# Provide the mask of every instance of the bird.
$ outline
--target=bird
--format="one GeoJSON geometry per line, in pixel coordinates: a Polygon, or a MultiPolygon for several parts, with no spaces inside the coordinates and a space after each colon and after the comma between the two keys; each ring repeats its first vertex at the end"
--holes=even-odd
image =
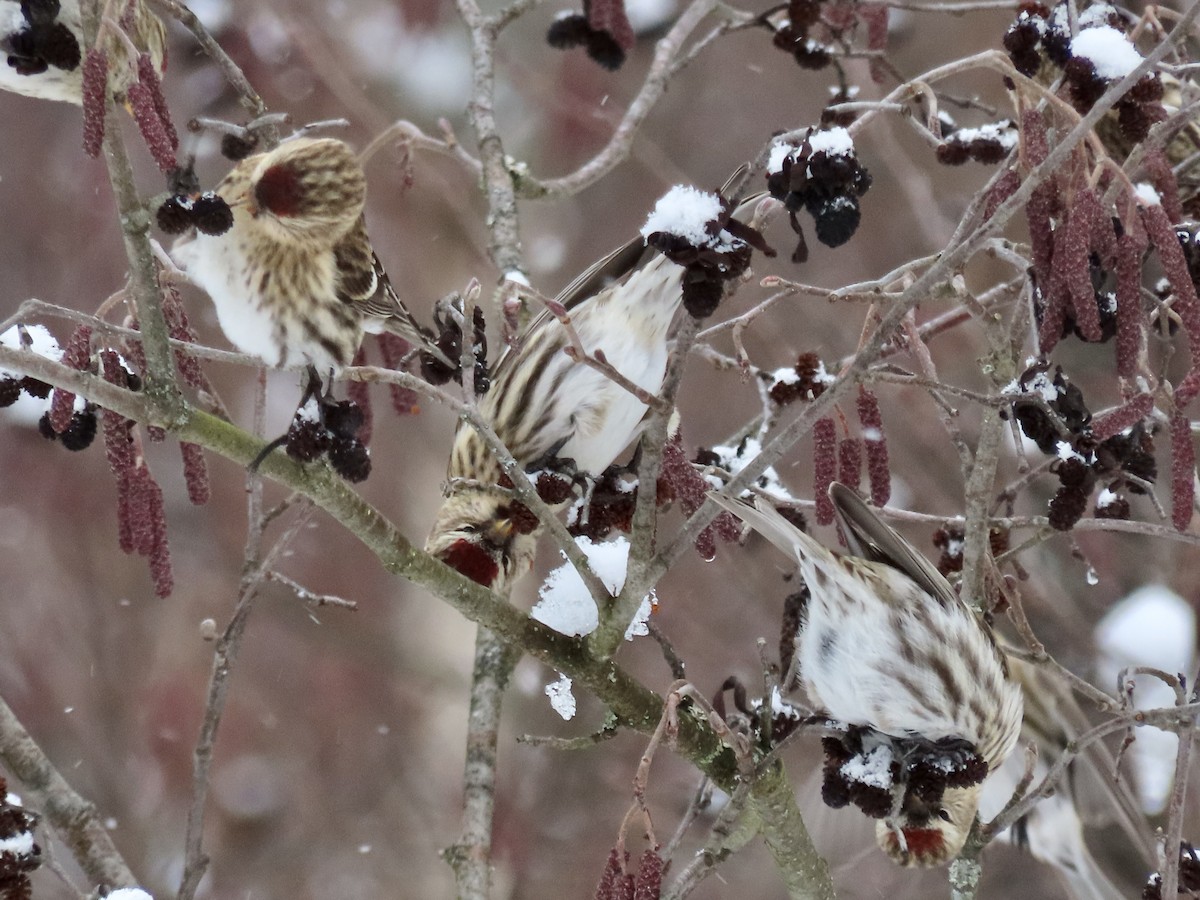
{"type": "Polygon", "coordinates": [[[194,228],[175,241],[170,257],[212,299],[222,331],[239,350],[262,360],[267,366],[287,368],[305,366],[319,373],[335,372],[351,364],[365,333],[390,332],[422,345],[429,336],[400,300],[370,243],[363,214],[367,180],[355,153],[339,139],[298,137],[241,160],[214,190],[233,212],[232,226],[220,234],[207,234],[194,228]]]}
{"type": "MultiPolygon", "coordinates": [[[[811,594],[799,635],[797,654],[802,685],[816,709],[837,723],[865,728],[892,738],[967,742],[992,772],[1008,757],[1019,739],[1023,697],[986,622],[960,598],[933,565],[881,519],[851,488],[836,482],[828,489],[850,551],[846,554],[834,552],[790,523],[761,497],[753,506],[714,492],[708,496],[797,562],[811,594]]],[[[946,788],[939,803],[926,804],[914,797],[876,826],[877,843],[892,860],[904,866],[930,867],[947,863],[961,851],[979,806],[980,784],[946,788]]]]}
{"type": "MultiPolygon", "coordinates": [[[[571,346],[568,328],[550,307],[542,311],[496,363],[490,388],[479,401],[479,412],[521,466],[529,472],[567,460],[573,475],[596,477],[603,472],[637,435],[648,405],[602,372],[576,361],[565,351],[571,346]]],[[[565,311],[584,351],[591,354],[601,351],[606,362],[630,382],[652,396],[660,392],[666,373],[669,344],[684,296],[684,267],[647,244],[647,237],[639,235],[588,267],[555,298],[554,308],[565,311]]],[[[439,509],[425,549],[474,580],[502,593],[532,566],[539,530],[535,519],[502,488],[504,471],[485,441],[468,422],[457,429],[448,467],[450,494],[439,509]]],[[[737,219],[761,200],[756,194],[714,219],[712,241],[719,235],[728,252],[749,254],[749,245],[725,229],[742,230],[737,219]]],[[[698,193],[702,202],[716,203],[719,195],[698,193]]]]}
{"type": "MultiPolygon", "coordinates": [[[[0,68],[0,88],[30,97],[81,105],[83,101],[83,35],[79,0],[0,0],[0,51],[7,56],[0,68]]],[[[129,46],[149,56],[156,72],[161,73],[167,64],[166,32],[162,22],[141,0],[129,0],[120,4],[120,24],[111,20],[102,21],[98,42],[108,56],[109,86],[118,100],[123,101],[126,88],[138,78],[135,59],[130,58],[129,46]],[[131,44],[113,31],[122,27],[131,44]]]]}

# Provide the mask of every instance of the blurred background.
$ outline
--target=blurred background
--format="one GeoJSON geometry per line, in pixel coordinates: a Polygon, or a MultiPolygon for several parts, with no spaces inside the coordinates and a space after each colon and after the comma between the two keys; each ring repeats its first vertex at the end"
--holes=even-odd
{"type": "MultiPolygon", "coordinates": [[[[200,891],[203,898],[452,897],[454,880],[437,852],[457,839],[473,626],[441,602],[383,571],[352,537],[318,513],[280,569],[312,590],[355,600],[358,610],[310,609],[279,585],[267,585],[249,624],[217,746],[205,842],[212,865],[200,891]]],[[[209,457],[214,497],[204,508],[188,505],[176,443],[148,446],[150,464],[165,493],[176,591],[157,600],[144,561],[118,550],[114,491],[101,444],[70,454],[9,415],[0,428],[0,692],[74,787],[95,803],[142,886],[165,898],[178,888],[193,755],[213,656],[199,623],[210,617],[223,629],[236,598],[245,534],[245,476],[235,464],[209,457]]],[[[396,119],[408,119],[435,136],[443,117],[470,150],[468,38],[451,5],[433,0],[198,0],[192,6],[274,110],[290,112],[295,124],[342,116],[351,124],[337,133],[361,148],[396,119]]],[[[681,181],[712,189],[778,132],[816,122],[835,75],[802,70],[759,29],[720,39],[672,82],[619,170],[569,202],[522,204],[522,235],[532,284],[551,295],[594,259],[634,234],[661,192],[681,181]]],[[[576,719],[564,724],[541,693],[556,674],[527,659],[519,665],[505,711],[495,835],[497,898],[590,897],[627,807],[644,737],[625,733],[590,750],[567,753],[514,743],[522,733],[580,736],[599,729],[605,711],[583,695],[576,719]]],[[[103,164],[82,155],[78,109],[0,93],[0,317],[32,297],[90,312],[124,283],[124,259],[103,164]]],[[[561,3],[538,8],[512,26],[501,40],[497,113],[509,152],[544,177],[569,173],[602,147],[643,79],[656,37],[677,10],[661,0],[623,70],[609,74],[579,52],[551,50],[543,36],[561,3]]],[[[782,221],[767,235],[784,259],[755,269],[830,288],[867,279],[940,249],[990,168],[941,168],[903,120],[880,118],[858,140],[858,156],[874,177],[858,236],[835,252],[815,243],[803,268],[785,262],[794,240],[782,221]]],[[[485,208],[473,178],[450,158],[388,149],[369,162],[368,224],[378,253],[407,304],[426,318],[435,299],[477,277],[488,287],[497,277],[486,256],[485,208]]],[[[1026,605],[1039,635],[1068,667],[1086,676],[1094,672],[1093,628],[1107,610],[1137,587],[1162,582],[1191,604],[1200,593],[1200,568],[1194,548],[1130,535],[1059,537],[1023,555],[1026,605]]],[[[730,674],[760,686],[757,638],[777,645],[787,563],[757,541],[743,550],[723,546],[712,563],[691,555],[660,584],[657,621],[708,695],[730,674]]],[[[454,416],[427,403],[418,417],[396,418],[382,389],[375,396],[374,472],[360,490],[414,542],[422,542],[439,500],[454,416]]],[[[835,812],[820,805],[817,740],[798,740],[785,756],[811,828],[844,897],[948,897],[944,875],[896,871],[874,848],[871,825],[853,810],[835,812]]],[[[897,505],[950,516],[962,511],[962,478],[930,398],[918,390],[880,389],[897,505]]],[[[746,333],[754,363],[771,370],[810,350],[833,362],[855,349],[866,306],[799,297],[780,304],[746,333]]],[[[998,44],[1012,14],[1004,10],[956,16],[893,12],[890,59],[905,77],[998,44]]],[[[693,359],[679,403],[688,450],[725,441],[760,409],[754,386],[693,359]]],[[[174,22],[165,88],[177,125],[197,115],[243,120],[218,71],[174,22]]],[[[765,850],[756,842],[695,892],[696,898],[786,896],[765,850]]],[[[1051,872],[1003,847],[989,851],[983,896],[1063,897],[1051,872]]],[[[698,784],[692,767],[660,751],[648,793],[658,831],[669,836],[698,784]]],[[[1067,342],[1057,354],[1096,411],[1117,401],[1111,347],[1067,342]]],[[[967,326],[931,342],[944,380],[981,391],[979,332],[967,326]]],[[[964,125],[1010,114],[997,76],[976,71],[953,81],[951,92],[995,107],[960,113],[964,125]]],[[[245,367],[206,367],[239,425],[250,427],[254,373],[245,367]]],[[[1144,875],[1112,829],[1096,828],[1094,847],[1134,895],[1144,875]]],[[[659,692],[673,680],[656,646],[645,638],[624,648],[622,661],[659,692]]],[[[271,376],[269,434],[283,433],[300,389],[295,375],[271,376]]],[[[207,187],[228,171],[214,136],[183,138],[207,187]]],[[[810,446],[803,441],[777,469],[798,496],[811,497],[810,446]]],[[[185,290],[192,321],[207,344],[228,347],[202,293],[185,290]]],[[[127,127],[144,194],[165,189],[149,155],[127,127]]],[[[883,96],[860,59],[845,66],[864,99],[883,96]]],[[[968,284],[982,289],[1011,272],[981,261],[968,270],[968,284]]],[[[37,898],[75,896],[45,870],[36,875],[37,898]]],[[[737,314],[765,295],[751,284],[717,313],[737,314]]],[[[1034,486],[1017,512],[1042,513],[1053,485],[1034,486]]],[[[706,836],[707,812],[684,843],[677,870],[706,836]]],[[[1008,441],[1001,479],[1014,478],[1018,459],[1008,441]]],[[[930,528],[905,533],[934,557],[930,528]]],[[[536,597],[537,576],[516,592],[524,608],[536,597]]],[[[971,440],[978,415],[964,408],[961,426],[971,440]]],[[[1135,500],[1134,516],[1155,519],[1153,508],[1135,500]]],[[[947,308],[931,300],[921,320],[947,308]]],[[[556,563],[544,546],[539,571],[556,563]]],[[[70,328],[48,322],[62,342],[70,328]]]]}

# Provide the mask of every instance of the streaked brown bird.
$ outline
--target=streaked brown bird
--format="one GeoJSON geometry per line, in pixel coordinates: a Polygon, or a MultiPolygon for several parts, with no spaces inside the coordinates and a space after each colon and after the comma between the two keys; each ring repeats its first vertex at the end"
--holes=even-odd
{"type": "MultiPolygon", "coordinates": [[[[752,506],[714,493],[709,496],[798,562],[811,594],[796,646],[801,680],[812,703],[832,720],[898,738],[967,741],[992,772],[1008,757],[1018,740],[1022,717],[1022,695],[986,622],[959,597],[938,570],[845,485],[833,484],[829,492],[849,547],[849,554],[836,553],[795,527],[761,498],[752,506]]],[[[888,856],[901,865],[929,867],[947,863],[961,851],[979,805],[981,784],[947,788],[939,803],[929,804],[907,798],[895,817],[877,823],[877,841],[888,856]]]]}

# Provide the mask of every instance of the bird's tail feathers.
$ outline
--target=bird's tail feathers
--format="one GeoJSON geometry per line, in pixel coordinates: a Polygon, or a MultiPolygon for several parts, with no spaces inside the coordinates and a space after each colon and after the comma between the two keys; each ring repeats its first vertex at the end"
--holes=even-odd
{"type": "Polygon", "coordinates": [[[791,557],[801,554],[810,557],[828,554],[828,550],[816,540],[799,529],[786,519],[763,498],[757,497],[753,506],[716,492],[709,492],[709,498],[765,537],[780,550],[791,557]]]}

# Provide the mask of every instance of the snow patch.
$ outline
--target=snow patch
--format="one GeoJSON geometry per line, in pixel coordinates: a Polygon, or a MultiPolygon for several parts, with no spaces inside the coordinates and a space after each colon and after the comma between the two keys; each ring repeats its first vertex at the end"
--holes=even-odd
{"type": "Polygon", "coordinates": [[[9,853],[19,857],[31,856],[34,851],[34,838],[32,832],[24,831],[13,836],[0,838],[0,853],[9,853]]]}
{"type": "Polygon", "coordinates": [[[719,197],[715,194],[702,191],[690,186],[679,185],[674,187],[659,199],[641,230],[644,239],[657,232],[675,235],[697,246],[706,244],[712,239],[707,230],[708,224],[720,216],[722,209],[719,197]]]}
{"type": "Polygon", "coordinates": [[[1161,198],[1158,192],[1152,185],[1144,182],[1138,182],[1135,187],[1135,198],[1138,204],[1144,207],[1157,206],[1161,205],[1161,198]]]}
{"type": "MultiPolygon", "coordinates": [[[[569,562],[551,571],[539,591],[539,599],[531,611],[532,618],[565,635],[582,636],[592,633],[598,626],[599,618],[595,603],[575,567],[569,562]]],[[[597,543],[584,536],[576,537],[576,543],[585,555],[594,573],[612,596],[616,597],[624,586],[630,546],[626,538],[618,537],[614,540],[597,543]]],[[[652,592],[644,598],[637,613],[625,632],[625,640],[648,633],[647,621],[656,603],[652,592]]]]}
{"type": "Polygon", "coordinates": [[[1129,74],[1144,60],[1122,32],[1110,26],[1100,26],[1083,30],[1071,41],[1070,50],[1072,56],[1087,59],[1092,63],[1099,77],[1111,81],[1117,81],[1129,74]]]}
{"type": "MultiPolygon", "coordinates": [[[[1119,672],[1129,666],[1152,666],[1172,674],[1179,673],[1191,678],[1195,664],[1196,615],[1189,603],[1163,584],[1140,587],[1110,610],[1096,627],[1097,677],[1110,690],[1114,690],[1119,672]]],[[[1177,744],[1176,734],[1148,727],[1138,729],[1135,741],[1128,751],[1137,775],[1137,784],[1143,809],[1149,815],[1156,815],[1164,810],[1172,785],[1177,744]]],[[[1176,696],[1170,687],[1152,676],[1135,676],[1133,700],[1138,709],[1150,709],[1174,706],[1176,696]]]]}
{"type": "Polygon", "coordinates": [[[851,156],[855,155],[854,141],[845,127],[835,127],[809,134],[808,141],[813,153],[823,152],[831,156],[840,155],[851,156]]]}
{"type": "Polygon", "coordinates": [[[572,692],[572,681],[568,676],[560,674],[558,681],[545,685],[544,692],[549,699],[552,708],[565,720],[569,721],[575,716],[577,707],[575,698],[572,692]]]}

